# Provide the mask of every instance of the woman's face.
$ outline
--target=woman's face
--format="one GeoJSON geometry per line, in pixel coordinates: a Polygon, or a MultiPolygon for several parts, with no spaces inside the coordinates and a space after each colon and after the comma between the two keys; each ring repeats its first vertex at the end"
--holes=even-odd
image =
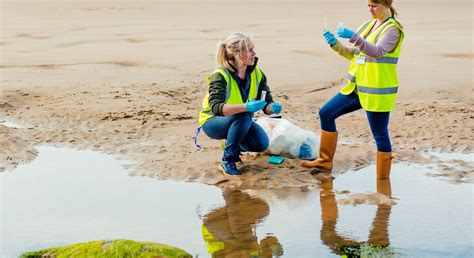
{"type": "Polygon", "coordinates": [[[374,19],[382,19],[386,17],[389,9],[382,4],[378,3],[374,3],[370,0],[368,0],[368,5],[369,11],[374,19]]]}
{"type": "Polygon", "coordinates": [[[243,48],[241,57],[242,59],[243,65],[249,66],[254,65],[255,61],[256,53],[254,49],[254,45],[253,44],[249,44],[248,46],[243,48]]]}

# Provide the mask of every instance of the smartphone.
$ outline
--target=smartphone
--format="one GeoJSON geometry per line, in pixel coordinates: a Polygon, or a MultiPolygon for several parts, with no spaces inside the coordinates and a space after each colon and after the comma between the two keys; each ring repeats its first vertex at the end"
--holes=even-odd
{"type": "Polygon", "coordinates": [[[268,160],[268,163],[272,164],[276,164],[278,165],[283,163],[285,159],[284,157],[278,156],[270,156],[268,160]]]}

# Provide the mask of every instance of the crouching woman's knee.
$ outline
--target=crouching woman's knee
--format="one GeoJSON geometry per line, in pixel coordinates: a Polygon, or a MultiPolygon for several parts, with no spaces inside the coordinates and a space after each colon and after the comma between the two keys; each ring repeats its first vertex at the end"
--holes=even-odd
{"type": "Polygon", "coordinates": [[[239,113],[232,116],[235,116],[237,120],[248,122],[251,122],[252,120],[252,114],[249,112],[241,112],[243,113],[239,113]]]}
{"type": "Polygon", "coordinates": [[[269,139],[267,135],[266,134],[259,136],[259,139],[256,139],[256,147],[255,152],[264,152],[269,146],[269,139]]]}

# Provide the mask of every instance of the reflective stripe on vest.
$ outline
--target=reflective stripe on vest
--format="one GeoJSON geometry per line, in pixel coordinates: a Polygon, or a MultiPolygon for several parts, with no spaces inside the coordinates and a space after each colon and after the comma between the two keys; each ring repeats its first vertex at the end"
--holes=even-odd
{"type": "Polygon", "coordinates": [[[354,76],[350,74],[349,73],[347,78],[350,82],[354,82],[355,84],[356,80],[355,76],[354,76]]]}
{"type": "Polygon", "coordinates": [[[397,64],[398,62],[398,57],[387,57],[375,58],[367,56],[366,57],[365,61],[367,62],[378,63],[397,64]]]}
{"type": "Polygon", "coordinates": [[[397,93],[398,89],[398,87],[388,88],[372,88],[359,85],[357,85],[357,88],[359,92],[370,94],[390,94],[397,93]]]}

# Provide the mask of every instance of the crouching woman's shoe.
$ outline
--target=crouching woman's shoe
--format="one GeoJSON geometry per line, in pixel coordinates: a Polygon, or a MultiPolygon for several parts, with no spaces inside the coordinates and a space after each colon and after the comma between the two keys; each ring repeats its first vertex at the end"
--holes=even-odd
{"type": "Polygon", "coordinates": [[[219,170],[223,172],[226,175],[242,175],[242,174],[237,168],[235,162],[228,161],[224,160],[222,160],[219,165],[219,170]]]}

